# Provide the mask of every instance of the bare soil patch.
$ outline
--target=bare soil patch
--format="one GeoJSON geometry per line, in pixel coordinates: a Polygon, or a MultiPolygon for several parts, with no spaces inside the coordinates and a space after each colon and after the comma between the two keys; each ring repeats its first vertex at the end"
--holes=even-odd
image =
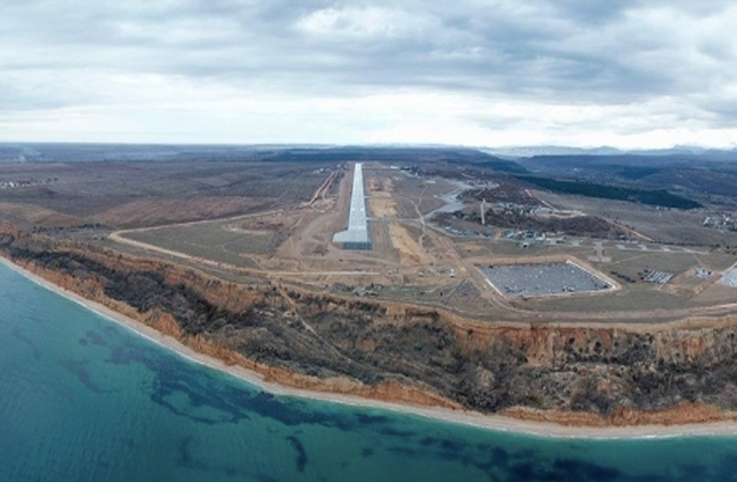
{"type": "Polygon", "coordinates": [[[386,198],[377,198],[373,197],[369,199],[369,209],[373,217],[381,218],[386,217],[392,218],[397,216],[396,208],[396,203],[394,200],[386,198]]]}
{"type": "Polygon", "coordinates": [[[389,223],[388,228],[393,244],[398,253],[402,264],[429,264],[433,262],[432,258],[419,244],[410,234],[405,227],[397,223],[389,223]]]}

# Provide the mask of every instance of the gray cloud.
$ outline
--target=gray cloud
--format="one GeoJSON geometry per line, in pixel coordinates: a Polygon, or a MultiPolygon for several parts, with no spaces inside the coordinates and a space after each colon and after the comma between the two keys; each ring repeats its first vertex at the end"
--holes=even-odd
{"type": "Polygon", "coordinates": [[[681,111],[669,113],[668,119],[696,115],[713,128],[735,127],[732,107],[737,100],[737,38],[729,21],[737,21],[737,11],[728,1],[666,2],[563,0],[430,2],[421,0],[345,2],[315,1],[166,2],[22,1],[0,2],[0,112],[75,106],[92,106],[133,100],[129,96],[170,101],[163,92],[145,91],[134,80],[154,76],[187,85],[204,96],[218,88],[258,96],[281,94],[302,99],[363,96],[390,91],[436,93],[494,102],[500,100],[546,105],[623,106],[677,98],[681,111]]]}

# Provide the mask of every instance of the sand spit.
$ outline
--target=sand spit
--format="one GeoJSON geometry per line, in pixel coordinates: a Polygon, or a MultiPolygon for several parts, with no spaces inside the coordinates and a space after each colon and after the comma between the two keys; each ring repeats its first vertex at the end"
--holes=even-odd
{"type": "Polygon", "coordinates": [[[151,327],[115,311],[97,302],[89,300],[75,293],[60,287],[0,256],[0,262],[34,282],[67,298],[102,316],[123,326],[157,344],[193,362],[233,376],[272,394],[341,404],[345,405],[380,409],[496,431],[517,433],[552,438],[611,439],[649,439],[691,436],[737,436],[737,421],[722,421],[681,425],[646,425],[605,427],[562,425],[550,422],[529,421],[498,415],[487,415],[476,412],[387,402],[348,395],[329,393],[293,388],[266,381],[262,375],[239,366],[229,365],[221,360],[195,351],[172,337],[163,334],[151,327]]]}

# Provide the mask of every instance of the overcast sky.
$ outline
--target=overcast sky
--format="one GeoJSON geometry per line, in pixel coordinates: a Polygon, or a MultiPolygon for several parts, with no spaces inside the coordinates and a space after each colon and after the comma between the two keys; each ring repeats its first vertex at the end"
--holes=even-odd
{"type": "Polygon", "coordinates": [[[442,1],[422,0],[347,2],[309,1],[51,1],[1,0],[0,5],[0,141],[68,141],[194,143],[432,143],[483,146],[554,145],[648,148],[687,144],[720,147],[737,147],[737,2],[589,0],[442,1]]]}

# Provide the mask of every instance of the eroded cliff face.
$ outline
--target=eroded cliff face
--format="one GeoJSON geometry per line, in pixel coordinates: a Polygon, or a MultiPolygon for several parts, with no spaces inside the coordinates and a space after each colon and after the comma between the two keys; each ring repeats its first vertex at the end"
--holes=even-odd
{"type": "Polygon", "coordinates": [[[339,392],[392,401],[469,408],[485,412],[572,424],[611,425],[700,422],[734,417],[737,406],[737,317],[647,326],[567,326],[544,324],[485,323],[460,319],[448,313],[404,304],[360,300],[305,292],[295,287],[260,283],[247,286],[228,283],[179,266],[102,251],[22,233],[9,226],[0,226],[0,250],[3,255],[58,285],[143,322],[201,352],[263,374],[269,380],[296,387],[339,392]]]}

